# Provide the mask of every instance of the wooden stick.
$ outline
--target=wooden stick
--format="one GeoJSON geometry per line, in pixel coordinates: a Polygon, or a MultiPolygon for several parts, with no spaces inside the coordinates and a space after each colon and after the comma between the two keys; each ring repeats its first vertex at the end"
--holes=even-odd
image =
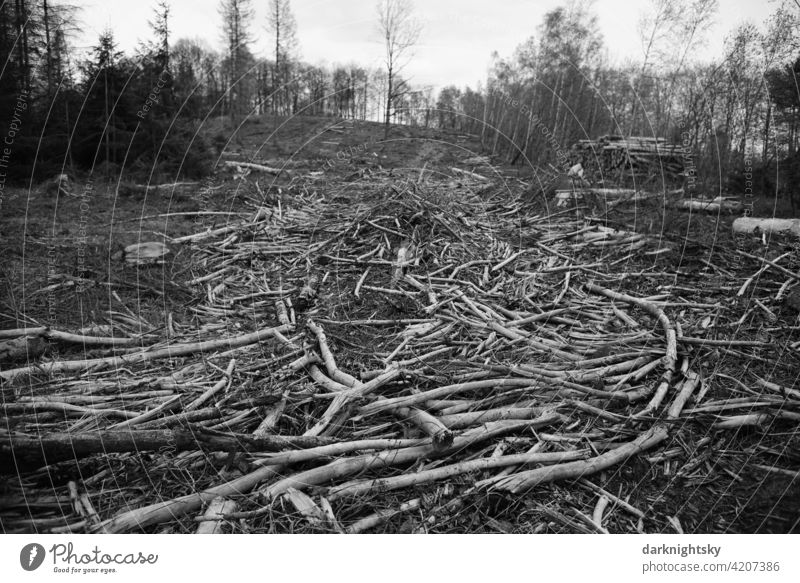
{"type": "Polygon", "coordinates": [[[162,501],[139,508],[122,512],[90,529],[91,532],[115,533],[128,532],[135,529],[142,529],[152,525],[179,518],[200,509],[203,504],[219,496],[226,497],[245,494],[251,490],[259,483],[280,474],[282,466],[269,466],[255,471],[236,479],[200,492],[192,493],[172,500],[162,501]]]}
{"type": "Polygon", "coordinates": [[[188,404],[184,409],[185,412],[189,412],[198,409],[210,399],[218,392],[224,388],[230,385],[236,361],[235,359],[231,359],[222,379],[221,379],[196,399],[188,404]]]}
{"type": "Polygon", "coordinates": [[[361,383],[359,380],[354,387],[344,391],[339,392],[321,417],[317,424],[306,433],[306,435],[313,436],[320,435],[338,413],[344,409],[349,403],[355,399],[363,397],[381,386],[397,378],[402,373],[401,369],[395,366],[391,366],[379,376],[367,383],[361,383]]]}
{"type": "Polygon", "coordinates": [[[0,376],[3,380],[11,380],[21,375],[41,372],[51,374],[55,373],[78,372],[103,369],[109,367],[123,367],[127,365],[165,358],[174,358],[188,355],[198,352],[206,352],[236,348],[263,341],[276,335],[290,330],[290,326],[279,326],[235,337],[185,344],[174,344],[165,348],[131,353],[123,356],[71,361],[60,361],[1,371],[0,376]]]}
{"type": "Polygon", "coordinates": [[[139,346],[142,342],[142,338],[116,337],[104,337],[88,336],[53,330],[48,327],[37,327],[18,329],[0,330],[0,339],[13,338],[24,336],[35,336],[44,338],[49,340],[67,343],[78,344],[86,346],[139,346]]]}
{"type": "Polygon", "coordinates": [[[321,355],[329,376],[334,380],[349,388],[353,388],[357,385],[361,385],[360,381],[339,369],[331,352],[327,342],[327,338],[322,327],[314,323],[310,318],[307,322],[308,328],[316,335],[321,355]]]}
{"type": "Polygon", "coordinates": [[[454,384],[407,396],[381,400],[364,406],[358,412],[359,418],[400,407],[408,407],[419,404],[432,399],[438,399],[465,392],[489,388],[496,389],[507,387],[536,387],[539,383],[532,379],[508,378],[504,379],[493,379],[454,384]]]}
{"type": "Polygon", "coordinates": [[[622,499],[612,494],[606,490],[594,484],[586,479],[579,479],[577,483],[599,494],[603,497],[610,500],[638,518],[644,518],[645,514],[640,510],[634,507],[622,499]]]}
{"type": "Polygon", "coordinates": [[[267,166],[253,163],[237,161],[229,161],[224,162],[225,166],[239,168],[244,168],[277,175],[283,172],[290,172],[285,169],[274,168],[267,166]]]}
{"type": "Polygon", "coordinates": [[[234,501],[221,496],[217,496],[210,502],[206,511],[203,516],[203,521],[197,526],[196,534],[219,534],[223,532],[223,522],[219,517],[222,515],[235,512],[238,504],[234,501]]]}
{"type": "Polygon", "coordinates": [[[255,436],[236,434],[225,434],[196,428],[175,430],[107,430],[78,433],[51,433],[33,437],[25,435],[10,434],[0,437],[0,457],[7,459],[13,457],[19,460],[36,464],[44,462],[51,464],[57,461],[77,459],[99,453],[112,453],[160,450],[164,448],[176,451],[230,451],[281,451],[293,448],[306,448],[330,444],[333,440],[329,438],[301,436],[255,436]]]}
{"type": "Polygon", "coordinates": [[[603,524],[604,514],[605,510],[609,503],[609,499],[605,496],[601,495],[598,499],[597,503],[594,509],[592,517],[592,521],[596,524],[597,528],[604,530],[603,524]]]}
{"type": "Polygon", "coordinates": [[[689,371],[686,376],[681,389],[669,409],[667,415],[671,419],[676,419],[679,417],[682,410],[694,390],[700,382],[700,376],[696,373],[689,371]]]}
{"type": "MultiPolygon", "coordinates": [[[[392,449],[378,453],[336,460],[324,466],[311,469],[283,479],[261,490],[262,497],[266,500],[271,500],[280,495],[290,487],[302,490],[312,486],[319,485],[366,470],[407,464],[426,456],[442,456],[492,438],[499,435],[530,426],[532,421],[511,421],[509,422],[496,422],[478,430],[471,430],[455,438],[452,446],[446,449],[437,450],[432,444],[400,449],[392,449]]],[[[249,513],[239,513],[231,517],[240,518],[252,518],[268,513],[270,508],[266,507],[249,513]]],[[[560,421],[560,415],[552,415],[547,418],[538,420],[541,423],[560,421]]]]}
{"type": "Polygon", "coordinates": [[[583,459],[588,455],[588,450],[577,450],[569,452],[535,453],[525,453],[473,460],[457,463],[415,473],[405,474],[389,478],[348,482],[329,490],[327,495],[330,500],[336,500],[340,498],[362,495],[370,491],[382,492],[434,482],[462,474],[519,464],[531,464],[535,463],[546,464],[583,459]]]}
{"type": "Polygon", "coordinates": [[[461,429],[472,425],[501,420],[514,419],[532,419],[544,413],[546,409],[542,407],[516,407],[512,406],[492,409],[442,415],[438,419],[445,425],[451,429],[461,429]]]}
{"type": "Polygon", "coordinates": [[[656,425],[631,442],[591,459],[584,461],[578,461],[525,471],[505,478],[490,486],[494,489],[508,491],[512,493],[519,493],[540,484],[567,479],[572,479],[596,473],[623,461],[666,440],[668,436],[667,430],[664,426],[656,425]]]}
{"type": "Polygon", "coordinates": [[[409,421],[421,430],[422,432],[431,437],[434,448],[439,449],[443,449],[448,447],[452,444],[454,437],[453,432],[439,419],[427,412],[416,408],[401,407],[395,410],[395,414],[409,421]]]}
{"type": "Polygon", "coordinates": [[[649,301],[612,291],[593,284],[589,283],[585,286],[592,292],[604,295],[612,299],[622,301],[639,307],[657,319],[664,330],[667,344],[665,356],[666,369],[652,399],[644,409],[635,415],[637,417],[646,416],[659,407],[671,383],[676,370],[677,360],[677,335],[665,313],[658,307],[649,301]]]}
{"type": "Polygon", "coordinates": [[[421,499],[418,498],[405,502],[396,508],[387,510],[377,510],[375,513],[358,520],[350,525],[346,530],[347,534],[357,534],[376,527],[388,521],[399,514],[412,511],[418,509],[421,504],[421,499]]]}

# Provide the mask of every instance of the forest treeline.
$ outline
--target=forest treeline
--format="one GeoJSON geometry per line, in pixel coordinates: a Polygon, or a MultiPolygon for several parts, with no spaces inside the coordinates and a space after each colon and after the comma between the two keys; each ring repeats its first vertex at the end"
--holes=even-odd
{"type": "MultiPolygon", "coordinates": [[[[741,192],[748,181],[756,192],[796,195],[800,179],[799,129],[800,123],[800,4],[795,0],[771,3],[765,23],[743,23],[727,35],[721,58],[703,59],[707,34],[719,11],[717,0],[651,0],[637,30],[643,53],[621,64],[610,61],[591,2],[573,0],[547,13],[535,33],[506,58],[496,54],[487,80],[475,88],[444,87],[436,96],[430,88],[412,87],[400,67],[375,69],[355,64],[326,67],[305,63],[299,54],[296,25],[289,0],[269,0],[267,22],[256,22],[252,0],[219,0],[220,51],[199,39],[172,39],[169,1],[157,0],[149,21],[150,35],[131,55],[118,50],[112,31],[104,31],[89,54],[81,57],[71,46],[72,31],[80,24],[80,12],[65,0],[0,0],[0,126],[5,123],[10,175],[23,180],[45,178],[64,171],[117,168],[153,175],[198,176],[210,170],[212,158],[242,121],[253,115],[320,115],[420,125],[477,134],[488,152],[509,164],[565,166],[570,144],[607,135],[662,137],[681,145],[701,189],[741,192]],[[216,137],[198,130],[212,118],[226,119],[227,130],[216,137]],[[267,26],[269,49],[259,57],[254,32],[267,26]]],[[[408,0],[382,0],[392,19],[412,9],[408,0]]],[[[387,61],[414,42],[415,34],[406,34],[395,46],[387,42],[387,61]]]]}
{"type": "Polygon", "coordinates": [[[800,153],[798,149],[800,122],[800,3],[793,1],[765,4],[765,10],[774,10],[761,26],[743,22],[725,38],[723,57],[714,60],[704,59],[706,33],[718,14],[717,0],[651,0],[638,29],[644,58],[621,65],[609,63],[591,3],[571,2],[547,13],[536,34],[520,45],[509,59],[496,55],[485,87],[476,90],[445,86],[437,100],[439,126],[480,134],[486,149],[510,163],[551,164],[562,168],[570,159],[566,149],[579,140],[608,135],[659,137],[682,146],[684,161],[702,194],[715,195],[719,190],[741,195],[749,188],[754,192],[788,197],[800,195],[800,153]]]}
{"type": "Polygon", "coordinates": [[[90,170],[114,176],[121,168],[134,175],[198,177],[213,168],[213,157],[243,120],[255,115],[317,115],[382,120],[388,107],[390,122],[430,124],[433,108],[432,89],[413,89],[395,69],[392,76],[391,102],[387,103],[388,72],[352,64],[327,67],[304,63],[298,56],[295,21],[288,0],[269,0],[267,22],[255,21],[252,0],[220,0],[218,13],[224,50],[215,50],[204,39],[171,39],[171,14],[168,0],[157,0],[149,21],[150,39],[140,44],[132,55],[118,50],[112,30],[103,31],[88,56],[80,57],[69,42],[80,22],[78,7],[53,0],[0,0],[0,107],[0,127],[12,133],[8,179],[37,180],[65,172],[90,170]],[[270,32],[269,56],[255,56],[256,35],[251,31],[266,28],[270,32]],[[200,128],[215,117],[225,119],[225,129],[211,136],[200,128]]]}

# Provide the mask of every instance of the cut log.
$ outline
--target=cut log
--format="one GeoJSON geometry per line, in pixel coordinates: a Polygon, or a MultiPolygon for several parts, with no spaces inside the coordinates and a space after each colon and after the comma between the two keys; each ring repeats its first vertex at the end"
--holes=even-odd
{"type": "Polygon", "coordinates": [[[568,190],[556,190],[555,194],[556,204],[557,207],[567,206],[571,200],[580,201],[587,197],[594,197],[601,200],[608,199],[620,199],[628,197],[632,197],[636,195],[636,189],[620,189],[598,188],[577,188],[568,190]]]}
{"type": "Polygon", "coordinates": [[[690,210],[710,212],[718,212],[723,211],[734,212],[738,212],[742,210],[743,206],[742,202],[735,198],[718,197],[708,200],[682,200],[678,202],[678,208],[686,210],[690,210]]]}
{"type": "Polygon", "coordinates": [[[625,138],[621,136],[607,135],[594,140],[580,140],[572,146],[573,161],[579,161],[585,170],[590,176],[599,172],[607,177],[638,176],[643,178],[653,175],[659,175],[675,178],[685,175],[685,170],[681,145],[668,143],[662,138],[632,137],[625,138]]]}
{"type": "Polygon", "coordinates": [[[580,478],[600,471],[630,458],[638,453],[651,448],[670,437],[665,426],[655,425],[633,441],[602,454],[588,460],[576,461],[524,471],[502,479],[493,484],[491,480],[485,480],[484,484],[499,490],[503,490],[517,494],[530,489],[539,484],[548,483],[559,480],[580,478]]]}
{"type": "Polygon", "coordinates": [[[175,344],[163,348],[133,352],[120,356],[68,361],[57,361],[42,363],[38,365],[5,370],[0,370],[0,379],[8,381],[25,374],[44,373],[52,374],[57,373],[77,372],[91,369],[98,370],[113,366],[122,366],[165,358],[174,358],[200,352],[206,352],[216,350],[229,350],[266,340],[289,330],[288,326],[279,326],[239,336],[186,344],[175,344]]]}
{"type": "Polygon", "coordinates": [[[432,443],[435,449],[440,450],[451,446],[454,439],[454,434],[447,426],[438,419],[429,413],[420,409],[414,408],[401,407],[396,410],[395,413],[410,422],[418,428],[424,433],[432,438],[432,443]]]}
{"type": "Polygon", "coordinates": [[[123,260],[130,265],[150,265],[163,263],[165,257],[170,253],[170,249],[164,244],[160,242],[147,242],[143,243],[130,245],[126,247],[121,251],[114,254],[111,259],[119,260],[123,260]]]}
{"type": "Polygon", "coordinates": [[[747,234],[763,233],[767,234],[788,233],[800,238],[800,219],[757,218],[755,217],[743,217],[735,220],[732,227],[734,233],[747,234]]]}
{"type": "Polygon", "coordinates": [[[176,182],[161,184],[121,184],[119,190],[120,194],[128,195],[129,194],[147,194],[152,193],[161,194],[165,194],[169,192],[176,191],[189,187],[197,187],[200,183],[195,181],[187,182],[176,182]]]}
{"type": "Polygon", "coordinates": [[[277,175],[282,172],[286,172],[288,171],[277,168],[273,168],[268,166],[253,163],[234,161],[225,161],[225,165],[229,167],[233,167],[237,169],[241,169],[243,168],[277,175]]]}
{"type": "Polygon", "coordinates": [[[98,453],[117,453],[171,449],[175,451],[249,451],[272,452],[330,444],[335,440],[330,438],[298,436],[286,437],[227,434],[194,428],[190,430],[111,430],[77,433],[54,433],[38,436],[8,434],[0,438],[0,465],[13,468],[14,460],[29,467],[55,463],[59,461],[80,459],[98,453]]]}
{"type": "Polygon", "coordinates": [[[25,339],[19,337],[27,337],[29,342],[35,337],[38,337],[52,341],[76,344],[86,346],[137,346],[142,341],[136,338],[87,336],[82,334],[75,334],[51,329],[44,326],[40,327],[0,330],[0,339],[9,338],[25,339]]]}
{"type": "Polygon", "coordinates": [[[619,198],[627,196],[632,196],[636,194],[636,189],[621,189],[599,188],[578,188],[580,189],[568,190],[557,190],[555,195],[569,193],[579,195],[584,195],[589,194],[601,197],[614,198],[619,198]]]}

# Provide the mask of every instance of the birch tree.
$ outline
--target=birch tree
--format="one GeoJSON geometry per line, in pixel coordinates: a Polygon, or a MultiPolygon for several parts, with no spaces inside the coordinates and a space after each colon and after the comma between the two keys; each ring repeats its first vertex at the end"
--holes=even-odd
{"type": "Polygon", "coordinates": [[[412,49],[417,42],[421,32],[421,25],[414,16],[413,5],[410,0],[380,0],[377,10],[379,31],[384,44],[384,62],[387,74],[387,85],[384,117],[385,133],[388,137],[391,120],[394,114],[394,103],[408,91],[407,83],[400,78],[400,74],[411,58],[412,49]]]}

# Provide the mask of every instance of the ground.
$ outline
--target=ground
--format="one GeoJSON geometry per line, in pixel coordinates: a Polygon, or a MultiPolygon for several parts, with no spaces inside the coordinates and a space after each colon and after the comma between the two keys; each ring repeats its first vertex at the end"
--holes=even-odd
{"type": "MultiPolygon", "coordinates": [[[[496,437],[380,470],[368,465],[349,478],[322,480],[312,489],[265,478],[256,490],[229,495],[246,516],[225,521],[224,530],[253,532],[308,532],[348,530],[375,511],[384,511],[371,532],[797,532],[800,517],[797,305],[793,304],[800,258],[796,239],[733,238],[730,227],[735,216],[686,214],[671,208],[664,197],[614,206],[598,200],[586,208],[556,208],[547,195],[551,173],[473,160],[484,154],[477,136],[397,126],[385,137],[381,125],[326,118],[261,118],[235,125],[217,120],[207,130],[222,151],[215,172],[206,180],[156,189],[131,179],[77,174],[58,197],[43,184],[7,191],[2,220],[0,329],[46,327],[93,337],[120,336],[135,340],[124,350],[58,341],[51,337],[29,345],[27,356],[0,363],[2,372],[30,365],[139,353],[145,348],[213,341],[281,325],[281,310],[291,321],[284,334],[253,345],[127,365],[50,374],[37,369],[3,383],[3,433],[11,437],[109,429],[121,420],[101,411],[108,407],[134,417],[170,402],[178,389],[193,399],[225,378],[223,392],[193,408],[187,400],[137,424],[139,428],[181,428],[251,434],[274,416],[268,434],[337,439],[422,439],[425,435],[397,409],[367,413],[381,404],[477,379],[536,379],[535,389],[468,391],[424,401],[425,409],[456,427],[455,415],[506,408],[505,415],[558,415],[540,429],[514,417],[472,428],[501,431],[496,437]],[[578,452],[590,458],[622,448],[647,430],[662,427],[669,437],[597,472],[520,489],[477,487],[481,480],[496,479],[503,468],[466,472],[399,489],[377,482],[357,497],[336,492],[341,482],[388,479],[503,454],[578,452]],[[667,364],[632,377],[628,363],[662,358],[669,349],[660,322],[639,305],[591,291],[590,285],[650,302],[679,330],[675,369],[662,405],[646,408],[667,364]],[[333,398],[325,383],[355,377],[367,384],[394,360],[404,372],[371,394],[352,399],[317,433],[333,398]],[[126,263],[121,249],[145,241],[162,241],[172,250],[164,262],[145,266],[126,263]],[[311,363],[286,366],[303,354],[326,352],[309,322],[321,325],[337,370],[311,363]],[[676,418],[668,412],[691,373],[700,380],[676,418]],[[589,519],[597,506],[600,486],[612,500],[601,524],[589,519]],[[280,169],[280,175],[224,165],[238,160],[280,169]],[[297,499],[299,489],[311,495],[311,512],[297,499]]],[[[114,530],[113,519],[140,508],[252,475],[266,453],[170,451],[95,454],[42,467],[4,449],[0,521],[5,532],[114,530]]],[[[125,530],[191,532],[200,509],[125,530]]],[[[317,461],[278,467],[280,477],[321,467],[317,461]]]]}

